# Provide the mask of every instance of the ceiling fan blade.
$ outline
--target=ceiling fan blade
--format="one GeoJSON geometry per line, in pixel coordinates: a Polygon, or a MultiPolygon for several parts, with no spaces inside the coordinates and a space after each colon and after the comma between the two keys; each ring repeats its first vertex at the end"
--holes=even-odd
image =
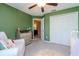
{"type": "Polygon", "coordinates": [[[56,3],[45,3],[48,5],[55,6],[59,5],[56,3]]]}
{"type": "Polygon", "coordinates": [[[41,7],[41,11],[44,12],[44,7],[41,7]]]}
{"type": "Polygon", "coordinates": [[[36,4],[33,5],[28,8],[31,9],[36,6],[38,5],[36,4]]]}

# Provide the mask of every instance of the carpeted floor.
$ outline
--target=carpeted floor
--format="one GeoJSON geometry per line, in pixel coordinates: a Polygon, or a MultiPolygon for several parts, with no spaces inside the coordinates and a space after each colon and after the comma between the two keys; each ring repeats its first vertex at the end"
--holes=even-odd
{"type": "Polygon", "coordinates": [[[49,43],[43,42],[40,40],[34,40],[32,43],[27,46],[26,47],[25,56],[69,56],[70,54],[70,47],[66,46],[53,43],[49,43]]]}

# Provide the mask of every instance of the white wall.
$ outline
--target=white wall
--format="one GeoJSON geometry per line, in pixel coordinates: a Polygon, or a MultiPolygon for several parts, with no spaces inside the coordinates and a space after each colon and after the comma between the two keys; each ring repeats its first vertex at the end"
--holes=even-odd
{"type": "Polygon", "coordinates": [[[50,16],[50,42],[61,44],[70,46],[68,45],[70,45],[71,32],[73,31],[77,31],[78,29],[78,12],[73,12],[71,13],[62,14],[60,15],[50,16]]]}

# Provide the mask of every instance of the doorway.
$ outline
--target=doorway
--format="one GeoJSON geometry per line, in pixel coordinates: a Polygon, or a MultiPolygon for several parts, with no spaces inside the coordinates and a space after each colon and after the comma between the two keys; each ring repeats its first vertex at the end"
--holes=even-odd
{"type": "Polygon", "coordinates": [[[34,18],[33,23],[33,30],[34,28],[33,32],[34,30],[34,35],[33,35],[35,40],[35,38],[41,38],[41,22],[39,18],[34,18]]]}

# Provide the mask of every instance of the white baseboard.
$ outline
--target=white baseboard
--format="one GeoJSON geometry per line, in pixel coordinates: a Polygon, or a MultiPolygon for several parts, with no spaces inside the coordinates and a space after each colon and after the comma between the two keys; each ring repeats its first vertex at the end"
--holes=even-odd
{"type": "Polygon", "coordinates": [[[52,43],[52,42],[44,40],[41,41],[48,43],[52,43]]]}
{"type": "MultiPolygon", "coordinates": [[[[42,40],[43,42],[48,43],[53,43],[54,42],[42,40]]],[[[60,43],[55,43],[56,44],[57,44],[70,47],[69,45],[59,44],[60,43]]]]}

